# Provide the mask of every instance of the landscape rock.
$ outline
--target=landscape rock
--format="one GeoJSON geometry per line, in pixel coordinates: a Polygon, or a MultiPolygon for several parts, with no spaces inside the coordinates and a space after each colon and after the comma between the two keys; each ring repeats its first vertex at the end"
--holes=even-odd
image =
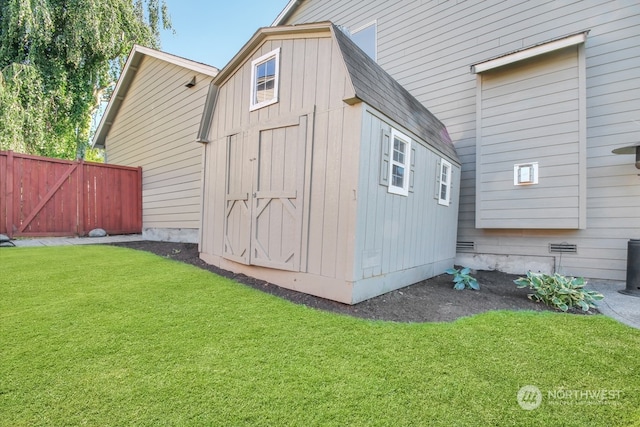
{"type": "Polygon", "coordinates": [[[7,235],[1,234],[0,235],[0,247],[14,247],[15,245],[7,235]]]}
{"type": "Polygon", "coordinates": [[[100,228],[96,228],[91,230],[88,235],[90,237],[105,237],[107,234],[105,230],[100,228]]]}

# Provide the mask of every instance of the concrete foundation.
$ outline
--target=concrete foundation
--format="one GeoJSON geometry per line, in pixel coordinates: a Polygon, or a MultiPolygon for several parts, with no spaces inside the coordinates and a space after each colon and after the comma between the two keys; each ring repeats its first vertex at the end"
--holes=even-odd
{"type": "Polygon", "coordinates": [[[555,261],[554,257],[531,256],[511,255],[481,254],[465,253],[457,253],[455,260],[455,264],[477,270],[495,270],[511,274],[526,274],[527,271],[539,272],[547,274],[553,274],[555,267],[555,261]]]}
{"type": "Polygon", "coordinates": [[[160,241],[182,243],[199,243],[199,229],[175,228],[144,228],[142,231],[142,235],[145,240],[156,241],[160,241]]]}

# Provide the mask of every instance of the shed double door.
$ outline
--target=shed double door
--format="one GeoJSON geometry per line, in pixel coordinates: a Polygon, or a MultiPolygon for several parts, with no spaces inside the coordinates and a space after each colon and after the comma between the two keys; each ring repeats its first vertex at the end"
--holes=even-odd
{"type": "Polygon", "coordinates": [[[234,134],[227,138],[227,157],[224,240],[224,257],[242,263],[286,270],[299,271],[300,265],[305,169],[305,155],[307,143],[307,116],[302,116],[294,124],[234,134]]]}

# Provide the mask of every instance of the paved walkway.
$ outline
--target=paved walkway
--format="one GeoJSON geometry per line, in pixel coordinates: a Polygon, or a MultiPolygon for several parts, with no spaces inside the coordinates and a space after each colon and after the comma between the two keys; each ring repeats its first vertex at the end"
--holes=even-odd
{"type": "MultiPolygon", "coordinates": [[[[595,290],[603,294],[605,298],[600,303],[598,308],[602,314],[615,319],[625,324],[635,328],[640,329],[640,297],[621,294],[617,291],[625,289],[625,282],[601,280],[589,280],[587,287],[595,290]]],[[[100,244],[122,242],[140,241],[144,240],[140,234],[134,235],[123,235],[92,238],[86,237],[80,238],[76,237],[52,238],[22,239],[12,241],[18,247],[56,246],[65,245],[100,244]]]]}
{"type": "Polygon", "coordinates": [[[601,313],[605,315],[635,328],[640,329],[640,296],[634,296],[622,294],[618,290],[624,290],[626,286],[625,282],[597,280],[588,281],[587,288],[595,290],[604,295],[604,300],[600,301],[598,308],[601,313]]]}
{"type": "Polygon", "coordinates": [[[27,247],[50,246],[83,245],[81,244],[99,244],[114,243],[138,241],[144,240],[141,234],[134,234],[132,235],[119,235],[100,237],[54,237],[46,238],[18,239],[12,241],[16,247],[27,247]]]}

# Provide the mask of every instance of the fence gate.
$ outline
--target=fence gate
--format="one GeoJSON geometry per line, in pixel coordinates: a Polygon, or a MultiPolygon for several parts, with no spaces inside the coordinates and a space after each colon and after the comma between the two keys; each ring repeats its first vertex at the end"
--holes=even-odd
{"type": "Polygon", "coordinates": [[[0,153],[0,233],[13,237],[27,236],[31,237],[85,235],[93,228],[102,228],[110,234],[120,234],[141,233],[142,224],[141,169],[79,161],[70,161],[18,154],[9,151],[0,153]]]}

